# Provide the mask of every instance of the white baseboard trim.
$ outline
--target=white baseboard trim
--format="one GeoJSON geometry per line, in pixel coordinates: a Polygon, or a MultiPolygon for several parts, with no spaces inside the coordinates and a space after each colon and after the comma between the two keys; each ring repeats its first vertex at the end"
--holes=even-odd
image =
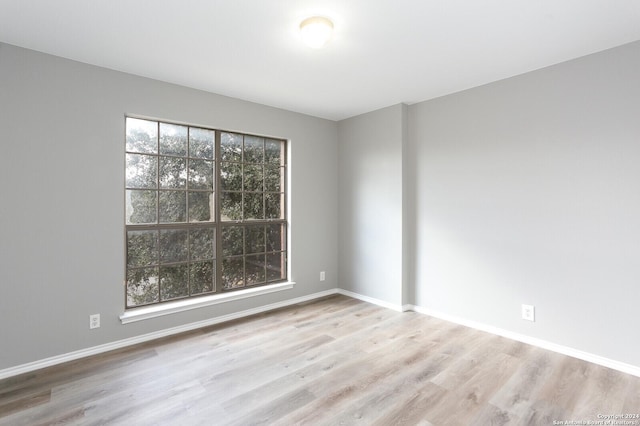
{"type": "Polygon", "coordinates": [[[405,305],[406,308],[413,311],[472,328],[518,341],[575,358],[579,359],[609,368],[625,373],[640,377],[640,367],[628,364],[583,351],[544,340],[513,332],[440,312],[431,309],[413,305],[405,305]]]}
{"type": "Polygon", "coordinates": [[[378,299],[356,293],[346,290],[338,288],[336,289],[336,293],[363,301],[383,307],[394,310],[400,312],[404,312],[404,307],[401,305],[388,302],[378,299]]]}
{"type": "Polygon", "coordinates": [[[250,309],[197,322],[187,324],[84,349],[0,370],[0,380],[63,363],[125,347],[197,329],[300,303],[336,294],[340,294],[400,312],[413,311],[479,330],[511,339],[599,365],[629,374],[640,377],[640,367],[613,360],[572,348],[480,323],[419,306],[409,304],[397,305],[381,300],[342,289],[330,289],[325,291],[250,309]]]}
{"type": "Polygon", "coordinates": [[[0,380],[44,368],[117,349],[157,339],[240,318],[312,300],[338,293],[336,288],[320,292],[238,312],[209,319],[161,330],[92,347],[79,350],[0,370],[0,380]]]}

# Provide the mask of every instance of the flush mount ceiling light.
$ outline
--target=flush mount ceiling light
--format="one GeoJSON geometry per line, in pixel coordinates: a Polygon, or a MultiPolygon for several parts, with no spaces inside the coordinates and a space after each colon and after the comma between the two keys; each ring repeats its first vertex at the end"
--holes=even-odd
{"type": "Polygon", "coordinates": [[[318,16],[314,16],[303,20],[300,24],[300,31],[302,39],[307,45],[313,48],[321,48],[328,42],[331,37],[333,30],[333,25],[332,21],[325,17],[318,16]]]}

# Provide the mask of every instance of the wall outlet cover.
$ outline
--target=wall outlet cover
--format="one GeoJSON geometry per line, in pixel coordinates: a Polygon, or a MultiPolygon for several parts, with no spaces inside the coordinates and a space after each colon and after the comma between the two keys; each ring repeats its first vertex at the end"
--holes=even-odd
{"type": "Polygon", "coordinates": [[[92,314],[94,315],[90,315],[89,328],[92,329],[99,328],[100,326],[100,314],[92,314]]]}
{"type": "Polygon", "coordinates": [[[523,304],[522,307],[522,319],[534,322],[535,320],[535,307],[532,305],[527,305],[523,304]]]}

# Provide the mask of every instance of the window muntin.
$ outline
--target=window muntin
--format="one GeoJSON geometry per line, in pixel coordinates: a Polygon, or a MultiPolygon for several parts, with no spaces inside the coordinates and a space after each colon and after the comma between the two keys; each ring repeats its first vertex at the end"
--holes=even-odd
{"type": "Polygon", "coordinates": [[[184,125],[126,117],[126,174],[125,178],[126,208],[125,216],[127,254],[125,296],[127,308],[284,281],[286,277],[287,250],[286,245],[286,141],[184,125]]]}

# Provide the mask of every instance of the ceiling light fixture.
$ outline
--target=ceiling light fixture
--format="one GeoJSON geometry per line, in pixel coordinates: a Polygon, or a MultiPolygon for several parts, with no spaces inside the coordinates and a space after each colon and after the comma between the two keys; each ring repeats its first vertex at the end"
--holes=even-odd
{"type": "Polygon", "coordinates": [[[333,30],[333,25],[332,21],[325,17],[318,16],[314,16],[303,20],[300,24],[300,31],[302,39],[307,45],[313,48],[321,48],[328,42],[331,37],[333,30]]]}

